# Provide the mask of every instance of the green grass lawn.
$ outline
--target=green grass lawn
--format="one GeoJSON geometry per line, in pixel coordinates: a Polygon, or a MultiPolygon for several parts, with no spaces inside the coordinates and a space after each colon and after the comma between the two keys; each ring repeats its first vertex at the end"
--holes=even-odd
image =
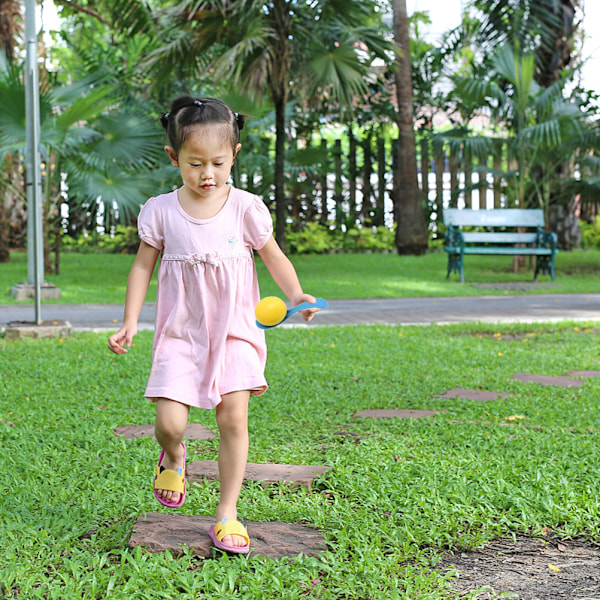
{"type": "MultiPolygon", "coordinates": [[[[456,274],[446,280],[446,255],[442,252],[432,252],[419,257],[390,254],[347,254],[291,256],[305,289],[318,296],[330,299],[389,297],[450,296],[505,294],[504,290],[486,284],[532,281],[532,269],[512,273],[512,257],[466,256],[465,261],[466,283],[461,285],[456,274]]],[[[60,287],[62,296],[58,303],[124,303],[127,276],[134,257],[130,255],[63,253],[61,263],[61,275],[48,275],[47,280],[60,287]]],[[[540,276],[537,284],[524,293],[600,293],[600,250],[560,252],[556,259],[556,280],[553,284],[548,276],[540,276]]],[[[14,303],[10,295],[10,286],[27,279],[27,256],[23,253],[12,253],[11,262],[0,265],[0,304],[14,303]]],[[[259,259],[258,270],[263,295],[282,295],[259,259]]],[[[155,299],[156,287],[154,278],[148,297],[149,302],[155,299]]]]}
{"type": "MultiPolygon", "coordinates": [[[[404,327],[364,326],[277,330],[269,331],[268,393],[252,401],[250,413],[250,461],[330,465],[331,469],[310,491],[283,486],[244,485],[239,506],[241,517],[250,520],[301,522],[321,529],[329,548],[318,557],[271,560],[251,556],[200,560],[186,553],[181,557],[127,549],[134,520],[145,512],[168,511],[155,501],[150,488],[159,448],[150,438],[127,441],[112,435],[116,426],[154,422],[153,406],[141,397],[150,364],[151,332],[140,332],[130,353],[118,358],[106,349],[106,334],[79,333],[69,340],[0,341],[0,444],[4,448],[0,508],[0,597],[36,599],[277,599],[423,599],[458,598],[449,591],[449,573],[435,573],[435,565],[444,551],[476,547],[491,539],[512,534],[583,536],[600,543],[600,378],[588,379],[583,387],[566,389],[512,380],[516,371],[559,376],[570,370],[599,370],[599,323],[404,327]],[[353,419],[356,410],[391,407],[446,411],[421,420],[353,419]],[[484,403],[434,397],[457,386],[511,394],[508,398],[484,403]]],[[[193,484],[181,513],[212,516],[217,503],[218,483],[193,484]]],[[[188,460],[217,459],[217,441],[190,442],[188,460]]],[[[215,430],[214,412],[194,410],[191,419],[215,430]]],[[[301,268],[320,263],[308,259],[301,268]]]]}

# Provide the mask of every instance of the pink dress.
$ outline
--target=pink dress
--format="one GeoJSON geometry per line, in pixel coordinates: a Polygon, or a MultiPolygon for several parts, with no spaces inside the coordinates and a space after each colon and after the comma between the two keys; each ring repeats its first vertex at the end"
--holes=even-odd
{"type": "Polygon", "coordinates": [[[268,389],[264,371],[266,359],[265,333],[256,326],[254,309],[260,298],[252,249],[261,249],[273,234],[272,219],[267,208],[259,198],[247,192],[231,187],[228,199],[218,214],[210,219],[194,219],[181,208],[176,191],[148,199],[138,216],[138,227],[141,239],[161,252],[158,280],[156,320],[152,366],[145,394],[148,399],[166,398],[199,408],[214,408],[221,400],[221,395],[240,390],[251,390],[256,396],[268,389]]]}

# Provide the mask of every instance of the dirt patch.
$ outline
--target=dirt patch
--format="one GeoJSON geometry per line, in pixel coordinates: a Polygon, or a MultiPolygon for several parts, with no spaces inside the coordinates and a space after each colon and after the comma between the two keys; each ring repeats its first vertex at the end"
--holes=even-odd
{"type": "Polygon", "coordinates": [[[459,598],[465,597],[481,600],[503,599],[534,600],[556,600],[561,599],[600,600],[600,544],[584,540],[573,540],[563,541],[517,536],[516,540],[510,539],[501,539],[493,541],[480,550],[446,555],[435,568],[439,570],[456,570],[457,574],[452,586],[459,598]]]}

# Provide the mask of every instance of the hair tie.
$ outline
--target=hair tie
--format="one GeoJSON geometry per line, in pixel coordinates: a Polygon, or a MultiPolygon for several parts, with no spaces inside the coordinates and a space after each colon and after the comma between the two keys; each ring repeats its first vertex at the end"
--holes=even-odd
{"type": "Polygon", "coordinates": [[[198,100],[194,100],[193,104],[199,107],[200,107],[204,104],[202,102],[198,100]]]}
{"type": "Polygon", "coordinates": [[[164,113],[163,115],[165,119],[168,119],[170,114],[171,113],[164,113]]]}

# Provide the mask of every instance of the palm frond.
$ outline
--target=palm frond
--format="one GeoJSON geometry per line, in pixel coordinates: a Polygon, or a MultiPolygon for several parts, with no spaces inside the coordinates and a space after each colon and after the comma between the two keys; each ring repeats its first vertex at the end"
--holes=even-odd
{"type": "Polygon", "coordinates": [[[528,126],[521,130],[518,136],[522,143],[526,143],[533,147],[550,148],[558,146],[562,143],[562,138],[560,124],[557,119],[550,120],[528,126]]]}
{"type": "Polygon", "coordinates": [[[581,168],[589,171],[592,175],[596,176],[600,176],[600,156],[596,156],[587,154],[581,157],[579,161],[581,168]]]}
{"type": "Polygon", "coordinates": [[[455,95],[477,106],[489,106],[493,108],[500,107],[505,107],[509,104],[506,93],[496,82],[491,79],[483,79],[471,77],[457,76],[451,77],[455,87],[455,95]]]}
{"type": "Polygon", "coordinates": [[[264,15],[258,14],[247,20],[243,28],[243,35],[238,38],[236,42],[230,45],[215,62],[215,79],[223,78],[235,81],[242,82],[243,86],[254,98],[259,97],[263,93],[268,81],[269,76],[273,71],[273,57],[271,50],[276,44],[276,33],[269,24],[264,15]]]}
{"type": "Polygon", "coordinates": [[[366,68],[358,59],[353,48],[346,45],[340,45],[331,49],[325,48],[315,48],[312,53],[312,58],[309,62],[308,67],[312,76],[312,80],[309,85],[313,94],[320,90],[327,89],[333,100],[337,100],[345,104],[351,104],[353,99],[357,96],[366,93],[367,87],[365,82],[366,68]]]}
{"type": "Polygon", "coordinates": [[[471,157],[483,160],[487,160],[490,155],[494,154],[498,141],[497,139],[490,136],[474,135],[468,127],[458,127],[451,130],[432,136],[432,148],[434,155],[442,153],[447,148],[450,154],[456,156],[467,155],[471,157]]]}
{"type": "Polygon", "coordinates": [[[75,98],[69,105],[64,107],[59,113],[56,119],[57,127],[66,129],[72,125],[93,119],[105,109],[115,102],[115,89],[109,86],[99,86],[88,89],[86,94],[75,98]]]}
{"type": "Polygon", "coordinates": [[[66,183],[69,189],[69,196],[77,199],[78,203],[102,201],[108,208],[114,203],[125,217],[136,216],[140,207],[155,189],[152,173],[130,171],[122,169],[117,165],[112,165],[104,171],[86,169],[84,164],[78,161],[66,161],[65,168],[67,175],[66,183]]]}
{"type": "Polygon", "coordinates": [[[125,114],[114,117],[101,117],[96,124],[96,129],[102,134],[90,146],[90,152],[106,158],[108,163],[120,164],[123,168],[134,169],[145,168],[149,169],[155,167],[160,161],[164,153],[162,147],[162,133],[145,118],[132,115],[125,114]]]}

